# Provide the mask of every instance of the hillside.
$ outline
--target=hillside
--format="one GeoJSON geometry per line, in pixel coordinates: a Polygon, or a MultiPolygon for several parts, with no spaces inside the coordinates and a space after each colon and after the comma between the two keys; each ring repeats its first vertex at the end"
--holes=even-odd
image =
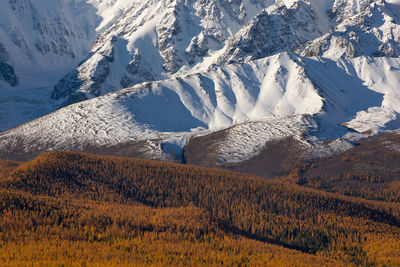
{"type": "Polygon", "coordinates": [[[388,203],[363,200],[319,191],[276,180],[269,180],[247,175],[198,167],[131,159],[99,156],[67,152],[53,152],[41,156],[30,162],[15,167],[8,176],[0,181],[1,211],[1,233],[3,245],[0,251],[0,261],[10,265],[23,262],[78,263],[96,264],[101,258],[111,262],[118,258],[118,263],[196,265],[205,264],[286,265],[300,264],[311,265],[366,265],[399,264],[400,210],[398,206],[388,203]],[[10,256],[18,250],[24,252],[17,257],[10,256]],[[37,248],[43,248],[42,252],[36,253],[37,248]]]}
{"type": "Polygon", "coordinates": [[[400,140],[400,136],[396,131],[383,134],[359,141],[355,147],[327,158],[305,162],[299,162],[292,164],[291,168],[288,172],[291,180],[303,186],[311,187],[332,192],[339,192],[343,194],[381,201],[400,202],[400,171],[399,167],[400,157],[400,151],[398,145],[400,140]]]}

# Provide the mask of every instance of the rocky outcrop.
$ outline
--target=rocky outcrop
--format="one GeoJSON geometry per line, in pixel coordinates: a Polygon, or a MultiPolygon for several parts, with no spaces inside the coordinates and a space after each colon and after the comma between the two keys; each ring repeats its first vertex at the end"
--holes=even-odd
{"type": "Polygon", "coordinates": [[[332,17],[341,23],[327,34],[315,40],[305,48],[302,55],[307,57],[314,56],[320,56],[334,58],[354,58],[362,55],[371,56],[379,56],[400,57],[400,27],[399,23],[400,19],[385,1],[362,1],[361,5],[362,7],[359,13],[349,17],[343,15],[351,12],[348,10],[349,6],[343,4],[335,7],[331,12],[332,17]]]}
{"type": "MultiPolygon", "coordinates": [[[[61,79],[55,87],[52,94],[52,98],[57,99],[64,97],[67,97],[74,94],[76,92],[82,92],[91,94],[95,96],[98,96],[102,94],[102,85],[106,80],[109,74],[110,70],[110,63],[112,63],[114,59],[114,53],[112,45],[110,43],[109,49],[104,51],[100,53],[95,53],[86,61],[75,70],[71,72],[61,79]],[[88,77],[83,75],[90,70],[90,76],[88,77]]],[[[111,43],[115,42],[116,38],[110,42],[111,43]]],[[[76,99],[83,99],[81,98],[73,98],[76,99]]]]}
{"type": "Polygon", "coordinates": [[[18,79],[15,73],[14,68],[10,65],[4,62],[0,61],[0,81],[4,81],[4,82],[9,84],[12,86],[16,86],[18,83],[18,79]]]}
{"type": "Polygon", "coordinates": [[[218,59],[218,64],[245,62],[245,60],[252,60],[272,55],[279,52],[295,52],[300,50],[304,47],[305,43],[322,35],[318,28],[318,23],[310,5],[304,2],[300,2],[289,8],[282,4],[272,11],[262,10],[256,17],[252,19],[248,25],[241,30],[230,40],[229,45],[222,57],[218,59]]]}
{"type": "Polygon", "coordinates": [[[3,44],[0,42],[0,81],[2,81],[12,86],[16,86],[18,83],[18,79],[15,73],[15,72],[14,68],[10,65],[6,63],[10,58],[10,56],[6,50],[3,44]]]}
{"type": "Polygon", "coordinates": [[[159,37],[158,42],[158,47],[161,56],[164,60],[163,67],[166,71],[170,73],[174,73],[178,71],[182,65],[183,60],[178,54],[176,45],[180,38],[182,37],[178,36],[183,32],[180,23],[180,16],[179,14],[181,10],[178,2],[173,2],[170,7],[167,8],[165,15],[161,18],[157,24],[156,30],[159,37]]]}

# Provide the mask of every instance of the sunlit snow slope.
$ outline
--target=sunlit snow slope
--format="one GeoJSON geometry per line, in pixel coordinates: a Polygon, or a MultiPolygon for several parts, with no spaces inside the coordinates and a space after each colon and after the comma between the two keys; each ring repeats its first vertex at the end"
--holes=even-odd
{"type": "Polygon", "coordinates": [[[235,138],[232,145],[225,145],[239,148],[241,142],[247,142],[246,151],[258,152],[253,146],[262,147],[266,142],[289,136],[293,136],[304,143],[311,145],[321,140],[341,138],[348,142],[385,130],[400,128],[400,121],[396,119],[400,111],[400,95],[395,92],[400,85],[400,59],[378,58],[374,59],[360,58],[349,60],[343,59],[335,62],[329,59],[302,58],[293,54],[284,53],[243,64],[235,64],[204,73],[139,85],[87,101],[75,104],[1,134],[0,139],[0,150],[5,151],[17,148],[24,152],[63,149],[83,150],[88,146],[109,146],[129,142],[137,142],[151,140],[156,143],[152,157],[163,158],[162,151],[163,145],[173,144],[182,147],[188,137],[226,128],[232,125],[254,121],[259,122],[259,134],[252,125],[254,143],[242,138],[235,138]],[[349,131],[349,127],[356,132],[349,131]]]}
{"type": "Polygon", "coordinates": [[[311,151],[307,156],[322,156],[350,148],[358,140],[390,130],[400,130],[400,6],[397,1],[309,0],[273,1],[246,0],[224,1],[220,0],[202,1],[187,0],[155,1],[94,1],[55,1],[50,5],[26,1],[4,1],[11,15],[25,14],[20,21],[10,17],[0,18],[0,34],[7,34],[0,49],[0,64],[3,68],[0,89],[0,121],[2,130],[63,107],[45,116],[0,133],[0,156],[12,158],[28,158],[45,151],[58,149],[88,151],[137,150],[146,158],[171,159],[172,155],[180,157],[190,137],[209,134],[219,130],[230,129],[223,142],[217,145],[220,160],[226,162],[240,162],[260,153],[268,142],[290,137],[296,140],[311,151]],[[20,54],[29,51],[9,42],[13,40],[8,31],[1,29],[10,24],[12,29],[18,28],[32,54],[32,64],[25,64],[26,59],[20,54]],[[46,87],[30,90],[24,80],[31,81],[32,87],[46,87]],[[31,26],[31,17],[40,22],[39,26],[31,26]],[[72,12],[77,5],[82,5],[82,12],[72,12]],[[66,40],[52,45],[56,37],[66,40]],[[48,67],[48,75],[39,74],[48,67]],[[38,83],[30,75],[38,77],[38,83]],[[13,108],[21,110],[13,114],[13,108]],[[65,50],[58,48],[63,43],[65,50]]]}

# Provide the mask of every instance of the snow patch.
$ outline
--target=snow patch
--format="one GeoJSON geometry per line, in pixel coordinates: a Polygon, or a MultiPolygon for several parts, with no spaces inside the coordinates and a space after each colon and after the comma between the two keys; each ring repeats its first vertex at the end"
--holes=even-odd
{"type": "Polygon", "coordinates": [[[271,141],[274,141],[290,137],[294,138],[299,141],[305,146],[310,147],[310,144],[305,141],[302,135],[309,130],[309,124],[303,116],[292,116],[290,117],[266,117],[263,121],[253,122],[249,122],[233,126],[233,127],[227,130],[227,136],[223,143],[219,145],[218,149],[219,157],[219,163],[238,163],[249,159],[259,154],[264,149],[266,144],[271,141]]]}

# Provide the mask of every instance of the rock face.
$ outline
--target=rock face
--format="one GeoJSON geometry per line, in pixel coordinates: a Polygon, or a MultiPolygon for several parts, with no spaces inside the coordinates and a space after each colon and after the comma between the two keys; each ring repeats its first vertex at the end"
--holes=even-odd
{"type": "Polygon", "coordinates": [[[12,86],[16,86],[18,84],[18,80],[15,73],[14,68],[8,64],[0,61],[0,80],[5,81],[3,82],[7,83],[12,86]]]}
{"type": "Polygon", "coordinates": [[[315,40],[309,45],[306,48],[302,54],[305,56],[319,56],[335,58],[343,57],[348,58],[352,58],[362,56],[380,56],[399,57],[400,53],[400,18],[398,12],[384,1],[361,1],[361,11],[353,16],[349,17],[344,16],[348,10],[344,4],[336,6],[331,10],[330,15],[340,23],[327,34],[315,40]]]}
{"type": "Polygon", "coordinates": [[[219,64],[232,63],[239,63],[272,55],[279,52],[297,52],[304,48],[305,43],[322,35],[319,29],[318,22],[311,6],[305,2],[299,2],[288,8],[283,4],[267,10],[263,10],[255,17],[230,40],[229,45],[224,54],[218,61],[219,64]]]}
{"type": "Polygon", "coordinates": [[[18,80],[15,73],[14,68],[8,64],[6,62],[10,60],[10,56],[6,50],[3,44],[0,41],[0,81],[2,81],[12,86],[16,86],[18,84],[18,80]]]}
{"type": "Polygon", "coordinates": [[[109,50],[102,51],[102,53],[98,53],[91,55],[89,59],[84,64],[80,65],[77,69],[73,71],[68,74],[58,82],[54,89],[52,96],[53,98],[58,99],[62,97],[67,97],[73,96],[76,94],[83,94],[79,92],[76,92],[75,88],[80,88],[82,92],[87,92],[99,97],[101,93],[101,85],[104,83],[108,76],[110,71],[110,65],[114,60],[114,50],[111,44],[116,42],[114,39],[109,46],[109,50]],[[81,75],[88,72],[90,72],[90,79],[87,79],[85,76],[81,75]]]}

